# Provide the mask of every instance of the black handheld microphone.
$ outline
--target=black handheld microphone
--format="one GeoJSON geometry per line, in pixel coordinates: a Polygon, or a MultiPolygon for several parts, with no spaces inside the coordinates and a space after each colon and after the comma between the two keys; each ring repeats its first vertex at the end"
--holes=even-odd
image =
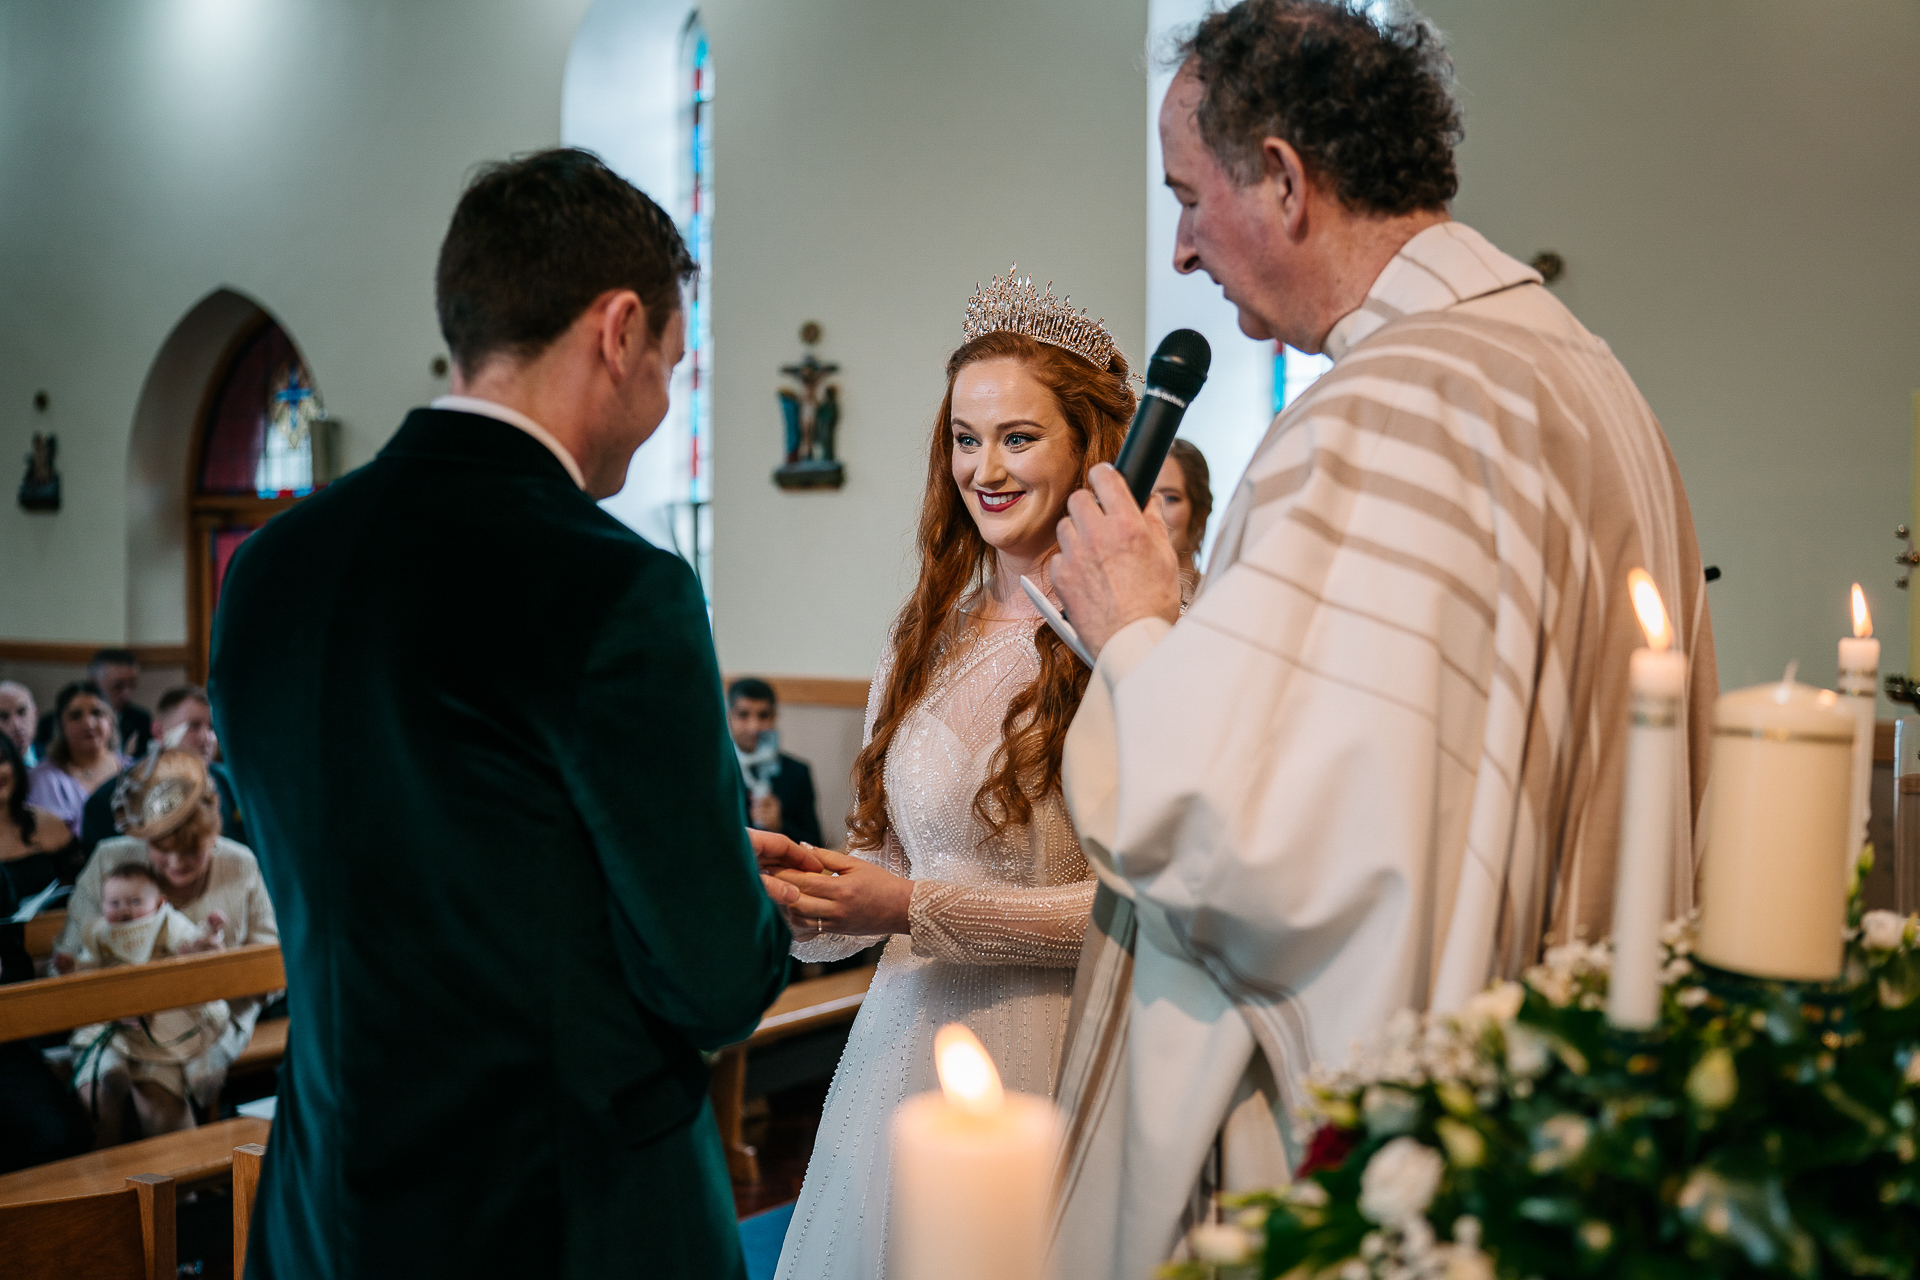
{"type": "Polygon", "coordinates": [[[1210,346],[1203,335],[1190,329],[1178,329],[1165,337],[1149,362],[1144,392],[1115,463],[1141,509],[1145,508],[1188,405],[1204,386],[1210,365],[1210,346]]]}

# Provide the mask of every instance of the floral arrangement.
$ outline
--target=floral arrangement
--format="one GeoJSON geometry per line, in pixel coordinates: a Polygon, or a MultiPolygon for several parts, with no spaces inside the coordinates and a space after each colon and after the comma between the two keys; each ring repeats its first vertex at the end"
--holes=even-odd
{"type": "Polygon", "coordinates": [[[1553,948],[1522,983],[1497,983],[1452,1017],[1403,1016],[1351,1066],[1308,1076],[1311,1101],[1300,1131],[1309,1154],[1289,1189],[1226,1199],[1227,1220],[1194,1231],[1187,1261],[1162,1272],[1173,1280],[1295,1276],[1364,1280],[1515,1280],[1579,1276],[1685,1280],[1749,1275],[1914,1277],[1920,1269],[1920,919],[1859,910],[1856,894],[1842,979],[1821,987],[1746,979],[1694,963],[1691,921],[1666,928],[1662,1023],[1649,1034],[1613,1030],[1604,1015],[1610,948],[1577,943],[1553,948]]]}

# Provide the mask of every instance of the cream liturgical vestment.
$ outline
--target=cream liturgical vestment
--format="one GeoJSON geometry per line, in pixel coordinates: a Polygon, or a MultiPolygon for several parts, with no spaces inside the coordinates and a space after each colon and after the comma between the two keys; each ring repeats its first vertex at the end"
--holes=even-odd
{"type": "Polygon", "coordinates": [[[1070,1116],[1056,1252],[1061,1275],[1139,1280],[1170,1254],[1194,1187],[1274,1185],[1288,1178],[1300,1073],[1317,1061],[1339,1062],[1403,1008],[1449,1008],[1535,960],[1547,937],[1605,936],[1610,919],[1631,649],[1642,643],[1625,586],[1635,565],[1652,573],[1692,663],[1687,752],[1679,753],[1673,909],[1691,907],[1694,839],[1717,683],[1701,563],[1682,483],[1657,421],[1618,361],[1521,264],[1451,221],[1411,238],[1324,343],[1335,365],[1275,421],[1235,490],[1200,596],[1179,623],[1136,621],[1107,644],[1066,745],[1065,790],[1086,853],[1104,882],[1078,981],[1059,1094],[1070,1116]]]}

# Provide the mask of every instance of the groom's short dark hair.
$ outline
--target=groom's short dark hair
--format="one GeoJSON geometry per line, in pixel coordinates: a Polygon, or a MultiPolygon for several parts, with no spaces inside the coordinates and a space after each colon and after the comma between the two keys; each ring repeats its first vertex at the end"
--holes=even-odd
{"type": "Polygon", "coordinates": [[[670,316],[680,308],[680,289],[699,269],[673,222],[660,206],[612,171],[591,151],[558,147],[482,167],[463,194],[442,244],[436,274],[436,302],[441,331],[456,364],[469,375],[495,353],[526,359],[547,348],[599,295],[614,289],[633,289],[645,308],[650,336],[657,339],[670,316]]]}

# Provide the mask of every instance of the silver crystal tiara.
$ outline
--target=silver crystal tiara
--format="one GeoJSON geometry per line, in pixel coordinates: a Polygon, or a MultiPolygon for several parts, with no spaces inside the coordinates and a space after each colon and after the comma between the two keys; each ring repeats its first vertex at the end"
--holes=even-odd
{"type": "Polygon", "coordinates": [[[1077,312],[1070,306],[1070,297],[1054,298],[1050,281],[1043,294],[1029,277],[1018,277],[1014,263],[1005,276],[997,276],[984,288],[978,285],[969,302],[963,326],[964,341],[970,342],[992,331],[1014,332],[1068,350],[1104,371],[1108,368],[1116,348],[1102,320],[1088,320],[1084,307],[1077,312]]]}

